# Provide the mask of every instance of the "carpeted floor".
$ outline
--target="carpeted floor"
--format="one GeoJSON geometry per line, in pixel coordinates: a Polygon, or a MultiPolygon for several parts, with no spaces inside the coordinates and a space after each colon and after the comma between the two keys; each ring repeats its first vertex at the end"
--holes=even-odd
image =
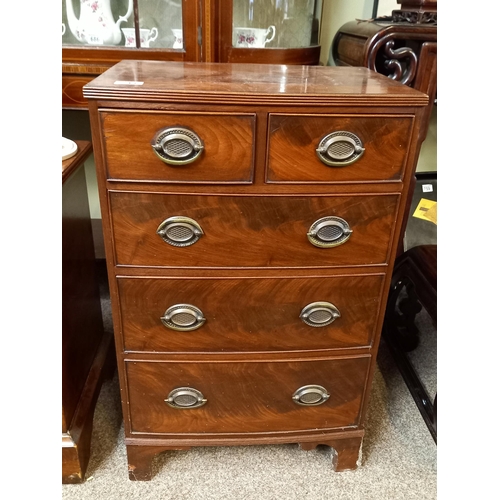
{"type": "Polygon", "coordinates": [[[117,378],[104,384],[95,412],[91,459],[85,483],[77,485],[63,485],[62,498],[80,500],[122,500],[126,499],[157,500],[247,499],[252,500],[303,499],[388,500],[435,499],[437,478],[436,446],[385,346],[381,346],[368,417],[361,466],[355,471],[336,473],[332,471],[330,450],[325,448],[307,452],[299,449],[298,445],[193,448],[187,451],[170,451],[158,456],[154,462],[155,475],[150,482],[133,482],[128,480],[126,451],[123,441],[123,431],[117,378]]]}
{"type": "MultiPolygon", "coordinates": [[[[319,499],[366,500],[424,500],[437,498],[437,448],[383,340],[378,357],[367,421],[361,465],[356,471],[334,473],[331,464],[331,452],[327,447],[306,452],[299,449],[298,445],[193,448],[187,451],[170,451],[157,456],[154,461],[154,478],[148,482],[129,482],[117,377],[104,383],[95,412],[91,456],[86,481],[81,485],[62,485],[62,498],[80,500],[126,500],[130,499],[153,500],[206,500],[211,499],[286,500],[319,499]]],[[[435,332],[424,310],[417,318],[417,324],[425,340],[414,356],[414,361],[430,393],[436,393],[436,371],[435,332]]],[[[109,297],[103,289],[103,311],[106,328],[111,328],[109,297]]],[[[436,230],[427,223],[424,243],[432,242],[436,230]]],[[[412,244],[419,241],[412,233],[412,244]]]]}

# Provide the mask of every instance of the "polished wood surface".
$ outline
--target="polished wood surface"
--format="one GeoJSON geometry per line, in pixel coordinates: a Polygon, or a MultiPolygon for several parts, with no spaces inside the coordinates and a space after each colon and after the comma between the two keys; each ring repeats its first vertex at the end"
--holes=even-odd
{"type": "Polygon", "coordinates": [[[405,163],[413,122],[413,117],[371,116],[361,117],[357,115],[351,116],[333,115],[305,116],[271,114],[269,128],[269,158],[267,179],[271,182],[371,182],[385,180],[400,180],[405,163]],[[365,150],[362,156],[351,165],[340,167],[333,167],[326,165],[318,158],[316,151],[322,139],[328,134],[336,131],[347,131],[357,136],[361,141],[365,150]]]}
{"type": "MultiPolygon", "coordinates": [[[[369,20],[353,20],[343,25],[338,31],[332,44],[332,58],[337,66],[367,67],[428,95],[429,99],[419,131],[419,147],[426,137],[437,93],[437,0],[399,0],[402,9],[393,11],[391,16],[369,20]]],[[[410,213],[411,195],[406,206],[403,225],[405,229],[410,213]]],[[[398,244],[398,256],[404,252],[403,238],[404,230],[398,244]]],[[[413,192],[416,178],[412,177],[411,193],[413,192]]]]}
{"type": "MultiPolygon", "coordinates": [[[[163,451],[201,446],[299,443],[304,450],[325,444],[334,448],[333,470],[347,470],[357,468],[383,318],[402,217],[417,156],[419,127],[427,96],[363,68],[221,64],[166,63],[123,61],[84,88],[89,102],[109,274],[130,477],[134,480],[151,480],[151,457],[163,451]],[[140,169],[150,161],[146,153],[151,138],[140,130],[156,131],[158,116],[181,115],[189,128],[189,118],[224,116],[256,115],[251,144],[246,143],[253,156],[251,183],[231,183],[216,170],[196,165],[198,180],[194,181],[189,168],[176,170],[177,183],[143,174],[140,169]],[[363,172],[336,171],[342,180],[307,176],[308,167],[318,165],[302,155],[312,137],[331,132],[333,126],[352,127],[363,135],[368,148],[363,172]],[[353,230],[347,243],[328,249],[313,247],[306,235],[314,221],[331,214],[346,219],[353,230]],[[172,247],[155,232],[165,219],[177,215],[193,218],[204,230],[198,242],[186,247],[172,247]],[[181,302],[200,307],[207,321],[197,330],[182,332],[167,329],[160,321],[167,308],[181,302]],[[331,301],[343,315],[329,327],[309,328],[298,318],[303,307],[314,301],[331,301]],[[204,406],[187,410],[173,409],[164,402],[172,389],[185,386],[200,389],[208,400],[204,406]],[[291,398],[294,390],[309,384],[322,384],[332,396],[319,406],[298,406],[291,398]],[[102,115],[137,115],[154,125],[136,122],[141,141],[120,122],[121,136],[102,120],[102,115]],[[270,182],[268,156],[278,143],[280,182],[270,182]],[[132,159],[123,169],[123,178],[111,177],[110,158],[132,159]],[[282,124],[290,139],[270,124],[286,115],[296,117],[297,131],[290,120],[282,124]],[[287,144],[293,151],[286,170],[283,160],[287,144]],[[143,81],[141,85],[114,85],[115,80],[143,81]]],[[[230,159],[220,172],[241,172],[241,164],[230,159]]],[[[221,136],[231,131],[218,121],[221,136]]],[[[236,153],[244,142],[231,140],[236,153]]],[[[217,140],[230,150],[223,136],[217,140]]]]}
{"type": "Polygon", "coordinates": [[[308,47],[298,48],[246,48],[244,49],[233,47],[231,43],[222,47],[221,56],[222,60],[226,60],[230,63],[274,64],[293,65],[315,65],[319,64],[321,50],[321,46],[317,45],[308,47]]]}
{"type": "Polygon", "coordinates": [[[318,267],[356,265],[372,265],[386,263],[399,201],[399,195],[293,196],[221,196],[165,194],[129,192],[109,192],[117,266],[192,267],[318,267]],[[308,241],[307,234],[312,224],[319,219],[333,215],[340,217],[347,221],[353,232],[345,243],[332,248],[317,248],[308,241]],[[169,245],[155,232],[162,222],[171,216],[185,216],[197,221],[204,233],[196,243],[187,247],[177,247],[169,245]]]}
{"type": "Polygon", "coordinates": [[[380,293],[383,281],[383,275],[350,276],[328,276],[322,279],[310,278],[197,279],[119,278],[118,283],[120,298],[121,322],[123,326],[124,347],[126,351],[169,352],[199,352],[286,351],[328,349],[369,346],[375,333],[375,327],[380,305],[380,293]],[[164,326],[160,320],[167,308],[176,304],[192,304],[203,312],[206,322],[197,330],[184,332],[171,330],[164,326]],[[341,316],[330,325],[321,327],[312,327],[305,324],[299,316],[303,308],[309,304],[317,301],[330,302],[339,309],[341,316]]]}
{"type": "Polygon", "coordinates": [[[62,176],[63,190],[65,183],[71,175],[81,167],[84,162],[88,159],[92,152],[92,144],[88,141],[77,140],[73,141],[76,145],[77,149],[75,154],[71,157],[64,160],[62,160],[62,176]]]}
{"type": "MultiPolygon", "coordinates": [[[[214,0],[182,0],[182,7],[183,11],[182,18],[183,40],[184,47],[180,49],[166,48],[143,48],[139,49],[121,46],[63,45],[62,50],[62,107],[69,109],[85,109],[89,106],[82,91],[84,85],[97,75],[103,73],[121,60],[134,59],[170,61],[200,61],[205,59],[202,55],[202,47],[198,42],[198,29],[201,24],[202,4],[214,0]]],[[[134,9],[134,16],[138,14],[138,9],[134,9]]],[[[134,26],[138,25],[137,20],[133,20],[134,26]]]]}
{"type": "MultiPolygon", "coordinates": [[[[62,52],[62,108],[75,109],[84,109],[88,107],[87,101],[83,98],[82,87],[96,75],[103,73],[121,60],[140,60],[208,62],[294,65],[319,65],[321,47],[317,45],[297,48],[237,48],[232,46],[233,30],[233,0],[182,0],[182,23],[184,47],[180,50],[166,47],[158,48],[135,48],[120,46],[107,46],[63,45],[62,52]]],[[[134,15],[138,17],[132,21],[134,26],[138,26],[140,8],[134,8],[134,15]]]]}
{"type": "Polygon", "coordinates": [[[152,112],[102,112],[101,116],[106,152],[106,159],[109,179],[133,179],[183,183],[202,182],[233,182],[248,183],[252,181],[253,173],[255,121],[255,114],[238,115],[234,114],[208,114],[152,112]],[[201,156],[192,163],[180,166],[167,165],[154,153],[151,142],[157,132],[168,127],[186,127],[199,136],[204,146],[201,156]],[[142,168],[136,168],[139,162],[142,168]],[[128,133],[133,129],[133,134],[128,133]]]}
{"type": "Polygon", "coordinates": [[[104,74],[99,76],[83,88],[86,99],[121,99],[131,102],[215,103],[220,104],[238,103],[259,105],[274,104],[316,105],[418,106],[429,102],[425,95],[365,68],[328,68],[316,66],[286,66],[259,64],[232,64],[210,63],[201,65],[188,62],[168,62],[168,74],[165,73],[165,63],[158,61],[121,61],[104,74]],[[140,85],[116,85],[116,81],[144,82],[140,85]]]}
{"type": "Polygon", "coordinates": [[[357,21],[351,21],[342,26],[335,36],[332,47],[332,55],[336,65],[340,67],[365,67],[376,71],[408,86],[425,93],[429,96],[428,107],[425,114],[424,123],[420,130],[422,142],[425,138],[428,127],[428,122],[436,94],[437,84],[437,22],[421,23],[408,23],[394,22],[387,20],[357,21]]]}
{"type": "Polygon", "coordinates": [[[94,249],[84,167],[84,163],[93,150],[89,141],[75,141],[78,148],[76,155],[62,162],[62,365],[62,483],[77,483],[83,481],[90,456],[92,421],[95,405],[102,381],[103,373],[111,347],[111,335],[104,333],[94,253],[94,249]]]}
{"type": "Polygon", "coordinates": [[[325,430],[357,425],[368,372],[369,356],[320,361],[264,363],[260,362],[190,363],[128,362],[126,366],[128,382],[128,393],[132,434],[141,433],[153,434],[200,433],[248,433],[297,431],[320,427],[325,430]],[[170,407],[164,401],[172,389],[188,386],[199,390],[208,401],[204,406],[185,410],[170,407]],[[291,398],[297,389],[310,384],[323,386],[331,395],[322,405],[307,407],[296,404],[291,398]]]}

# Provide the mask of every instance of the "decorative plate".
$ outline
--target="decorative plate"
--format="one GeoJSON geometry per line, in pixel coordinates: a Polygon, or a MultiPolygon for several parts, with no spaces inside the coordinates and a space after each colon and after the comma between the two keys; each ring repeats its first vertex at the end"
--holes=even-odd
{"type": "Polygon", "coordinates": [[[78,149],[77,145],[75,142],[70,140],[63,137],[62,138],[62,160],[66,160],[66,159],[70,158],[76,154],[78,149]]]}

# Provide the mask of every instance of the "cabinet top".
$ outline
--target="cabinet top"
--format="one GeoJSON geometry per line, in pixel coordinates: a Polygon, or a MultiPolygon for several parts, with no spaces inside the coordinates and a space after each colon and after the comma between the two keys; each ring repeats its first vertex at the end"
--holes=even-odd
{"type": "Polygon", "coordinates": [[[338,67],[250,64],[210,63],[123,60],[83,87],[83,96],[88,99],[118,100],[148,102],[170,102],[232,104],[273,104],[320,105],[325,104],[399,106],[425,106],[428,102],[427,95],[363,67],[338,67]]]}

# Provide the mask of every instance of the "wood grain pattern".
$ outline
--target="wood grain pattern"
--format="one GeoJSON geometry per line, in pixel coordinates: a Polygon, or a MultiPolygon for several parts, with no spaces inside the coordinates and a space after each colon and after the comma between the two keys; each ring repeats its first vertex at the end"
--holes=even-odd
{"type": "Polygon", "coordinates": [[[222,60],[232,63],[272,64],[295,65],[317,65],[319,61],[321,49],[319,45],[307,47],[295,48],[237,48],[232,46],[232,32],[231,35],[231,40],[229,44],[223,47],[222,60]]]}
{"type": "Polygon", "coordinates": [[[118,282],[125,351],[213,352],[272,351],[330,349],[369,345],[372,338],[380,304],[380,295],[383,275],[368,276],[348,276],[319,279],[315,278],[269,279],[195,279],[119,278],[118,282]],[[182,332],[169,329],[161,323],[160,318],[168,307],[183,303],[191,304],[202,310],[206,321],[198,330],[182,332]],[[340,311],[342,316],[330,325],[317,328],[306,325],[299,317],[301,311],[306,305],[319,301],[332,302],[340,311]]]}
{"type": "Polygon", "coordinates": [[[399,195],[282,197],[270,196],[255,197],[233,196],[169,195],[145,193],[110,192],[110,198],[117,265],[175,267],[315,267],[380,264],[386,261],[399,199],[399,195]],[[309,242],[306,235],[311,225],[321,217],[336,215],[348,221],[354,232],[346,243],[333,248],[317,248],[309,242]],[[178,248],[165,243],[156,232],[161,222],[170,217],[180,215],[190,217],[199,223],[205,234],[194,244],[188,247],[178,248]]]}
{"type": "Polygon", "coordinates": [[[379,116],[316,116],[284,115],[270,114],[269,133],[268,168],[267,180],[273,182],[368,182],[401,179],[412,129],[413,117],[379,116]],[[357,161],[350,165],[342,167],[330,167],[321,162],[316,153],[316,149],[325,135],[338,131],[347,131],[356,134],[363,144],[365,152],[357,161]]]}
{"type": "Polygon", "coordinates": [[[83,86],[91,82],[94,76],[71,75],[73,74],[65,75],[63,73],[62,80],[62,107],[66,109],[83,109],[87,108],[88,104],[87,100],[83,97],[83,86]]]}
{"type": "Polygon", "coordinates": [[[129,403],[132,433],[163,434],[189,433],[276,432],[322,428],[326,429],[356,426],[365,386],[370,356],[320,361],[263,363],[259,362],[219,363],[190,363],[126,362],[126,368],[128,379],[129,403]],[[191,387],[201,391],[208,401],[203,407],[185,410],[172,408],[163,401],[176,387],[191,387]],[[309,384],[321,385],[330,392],[330,397],[323,405],[309,407],[298,405],[291,399],[296,389],[309,384]]]}
{"type": "Polygon", "coordinates": [[[100,112],[105,143],[107,171],[110,178],[184,183],[195,182],[235,182],[248,183],[252,181],[253,173],[255,114],[177,113],[142,112],[100,112]],[[157,157],[151,146],[151,142],[156,133],[163,128],[176,126],[187,127],[197,134],[204,143],[204,150],[199,158],[191,164],[180,166],[169,166],[157,157]]]}
{"type": "Polygon", "coordinates": [[[83,95],[88,99],[100,99],[125,100],[129,102],[209,103],[223,105],[241,103],[256,105],[286,104],[314,106],[324,105],[337,106],[425,106],[428,102],[427,96],[365,68],[306,66],[288,66],[268,64],[239,64],[207,63],[202,65],[186,62],[140,61],[121,61],[105,73],[99,76],[83,88],[83,95]],[[114,85],[116,80],[143,81],[145,85],[114,85]]]}
{"type": "MultiPolygon", "coordinates": [[[[298,67],[257,64],[205,64],[123,61],[85,87],[85,95],[89,98],[114,318],[125,433],[132,479],[150,479],[151,458],[162,450],[201,446],[299,443],[306,449],[323,443],[335,448],[334,469],[355,469],[358,460],[384,310],[395,254],[394,240],[401,230],[403,204],[408,200],[409,180],[417,162],[419,125],[428,100],[425,95],[364,68],[298,67]],[[163,115],[186,116],[256,115],[252,143],[254,177],[250,185],[205,171],[197,178],[179,173],[178,179],[166,181],[145,175],[146,154],[137,154],[136,137],[153,117],[163,115]],[[359,163],[360,170],[343,170],[331,178],[317,173],[303,154],[334,120],[345,128],[352,126],[364,136],[367,164],[359,163]],[[306,239],[311,223],[330,214],[345,218],[354,230],[346,245],[320,250],[306,239]],[[199,222],[205,234],[192,247],[171,247],[155,233],[160,223],[177,214],[199,222]],[[174,332],[157,323],[171,303],[192,303],[203,310],[208,322],[194,332],[174,332]],[[297,320],[302,306],[322,299],[337,304],[343,316],[330,327],[311,329],[297,320]],[[181,410],[171,408],[163,401],[172,389],[184,386],[199,388],[209,402],[199,409],[181,410]],[[295,390],[307,384],[322,384],[332,395],[322,406],[298,406],[290,399],[295,390]],[[131,129],[116,121],[103,124],[101,114],[136,115],[131,129]],[[110,177],[109,160],[113,156],[125,165],[122,178],[110,177]],[[281,153],[266,167],[269,143],[281,153]],[[116,86],[115,80],[144,81],[144,85],[116,86]],[[284,121],[271,130],[269,116],[284,121]],[[285,148],[293,150],[285,166],[285,148]]],[[[233,173],[242,166],[231,160],[220,168],[233,173]]],[[[230,133],[223,123],[216,125],[214,135],[230,133]]],[[[221,33],[216,33],[213,44],[219,44],[221,33]]]]}

